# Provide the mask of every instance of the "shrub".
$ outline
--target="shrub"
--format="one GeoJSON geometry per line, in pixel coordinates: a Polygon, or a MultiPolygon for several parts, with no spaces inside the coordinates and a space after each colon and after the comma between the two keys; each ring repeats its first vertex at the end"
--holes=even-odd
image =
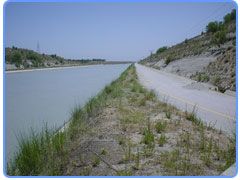
{"type": "Polygon", "coordinates": [[[226,36],[226,31],[217,31],[214,35],[211,40],[212,42],[212,43],[216,44],[220,45],[218,44],[222,44],[226,41],[226,37],[225,34],[226,36]]]}
{"type": "Polygon", "coordinates": [[[13,57],[12,56],[12,61],[10,62],[15,63],[15,64],[18,68],[22,63],[21,55],[19,53],[15,53],[13,57]]]}
{"type": "Polygon", "coordinates": [[[219,83],[220,81],[220,78],[218,77],[214,77],[213,82],[213,83],[216,87],[219,83]]]}
{"type": "Polygon", "coordinates": [[[167,65],[173,60],[171,55],[168,55],[166,60],[165,63],[167,65]]]}
{"type": "Polygon", "coordinates": [[[201,78],[204,82],[208,82],[210,78],[209,77],[209,76],[205,74],[204,75],[203,74],[201,78]]]}
{"type": "Polygon", "coordinates": [[[165,49],[166,51],[168,47],[166,46],[164,46],[160,48],[155,52],[158,54],[159,54],[165,51],[165,49]]]}
{"type": "Polygon", "coordinates": [[[197,77],[197,81],[200,82],[201,80],[201,74],[198,74],[197,77]]]}
{"type": "Polygon", "coordinates": [[[30,52],[29,52],[26,57],[27,59],[36,61],[40,63],[41,63],[41,59],[37,54],[30,52]]]}
{"type": "Polygon", "coordinates": [[[216,22],[211,22],[206,26],[206,30],[208,34],[210,32],[214,33],[218,31],[222,31],[222,30],[226,29],[225,23],[224,25],[222,22],[214,21],[216,22]]]}

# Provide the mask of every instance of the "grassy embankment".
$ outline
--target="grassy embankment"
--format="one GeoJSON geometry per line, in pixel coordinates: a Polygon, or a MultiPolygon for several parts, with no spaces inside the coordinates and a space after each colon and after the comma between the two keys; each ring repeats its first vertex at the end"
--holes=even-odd
{"type": "Polygon", "coordinates": [[[98,175],[116,175],[120,176],[143,175],[184,175],[218,175],[236,161],[236,146],[235,136],[229,138],[220,131],[216,131],[210,126],[203,123],[192,113],[182,112],[164,102],[159,102],[156,97],[153,91],[148,91],[139,84],[135,66],[130,66],[119,78],[108,86],[97,96],[89,100],[84,108],[77,107],[73,112],[69,126],[64,132],[51,132],[46,128],[38,135],[33,133],[29,138],[20,140],[20,148],[7,172],[10,175],[73,175],[77,176],[98,175]]]}

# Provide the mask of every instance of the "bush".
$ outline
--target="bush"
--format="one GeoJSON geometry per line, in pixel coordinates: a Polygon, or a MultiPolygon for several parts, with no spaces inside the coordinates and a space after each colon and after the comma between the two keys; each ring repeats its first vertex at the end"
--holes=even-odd
{"type": "Polygon", "coordinates": [[[19,53],[15,53],[13,57],[12,58],[11,62],[14,63],[15,63],[15,64],[18,68],[22,63],[21,55],[19,53]]]}
{"type": "Polygon", "coordinates": [[[225,24],[221,23],[223,22],[218,22],[216,21],[214,22],[210,22],[206,27],[206,29],[207,33],[211,33],[209,32],[216,33],[214,32],[225,30],[226,28],[225,24]]]}
{"type": "Polygon", "coordinates": [[[220,45],[218,44],[222,44],[226,42],[226,31],[218,31],[218,33],[217,31],[211,39],[212,43],[216,44],[220,45]]]}
{"type": "Polygon", "coordinates": [[[166,60],[165,63],[167,65],[173,60],[171,55],[168,55],[166,60]]]}
{"type": "Polygon", "coordinates": [[[36,61],[40,63],[41,62],[41,58],[36,54],[31,52],[29,52],[26,57],[27,59],[36,61]]]}
{"type": "Polygon", "coordinates": [[[166,46],[162,46],[164,47],[159,48],[156,53],[159,54],[165,51],[165,49],[166,51],[168,47],[166,46]]]}
{"type": "Polygon", "coordinates": [[[208,82],[210,79],[208,75],[204,74],[203,76],[202,74],[201,80],[203,80],[203,82],[208,82]]]}

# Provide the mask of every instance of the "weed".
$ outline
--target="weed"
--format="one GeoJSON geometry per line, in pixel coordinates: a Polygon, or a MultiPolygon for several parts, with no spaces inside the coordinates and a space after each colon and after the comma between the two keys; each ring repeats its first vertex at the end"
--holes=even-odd
{"type": "Polygon", "coordinates": [[[145,121],[145,119],[143,113],[137,112],[135,113],[133,113],[127,116],[120,119],[120,122],[123,123],[136,123],[145,121]]]}
{"type": "Polygon", "coordinates": [[[137,151],[135,158],[135,164],[133,168],[136,170],[140,169],[139,168],[140,162],[140,154],[138,148],[137,151]]]}
{"type": "Polygon", "coordinates": [[[139,106],[145,106],[146,105],[146,101],[147,99],[145,97],[143,98],[139,101],[139,106]]]}
{"type": "Polygon", "coordinates": [[[163,145],[166,141],[166,136],[163,134],[162,133],[159,139],[159,146],[163,146],[163,145]]]}
{"type": "Polygon", "coordinates": [[[132,168],[128,169],[125,165],[125,168],[122,170],[117,171],[116,175],[119,176],[132,176],[133,172],[132,173],[132,168]]]}
{"type": "Polygon", "coordinates": [[[202,74],[201,80],[204,82],[208,82],[210,78],[209,77],[208,75],[204,74],[203,76],[202,74]]]}
{"type": "Polygon", "coordinates": [[[172,114],[171,110],[168,108],[165,109],[165,114],[168,119],[170,119],[172,114]]]}
{"type": "Polygon", "coordinates": [[[187,113],[189,112],[185,111],[185,118],[190,121],[194,123],[195,124],[200,124],[201,122],[196,116],[196,112],[194,111],[196,111],[195,107],[194,107],[191,113],[187,113]]]}
{"type": "Polygon", "coordinates": [[[154,146],[154,134],[150,131],[145,131],[144,136],[144,143],[150,146],[154,146]]]}
{"type": "Polygon", "coordinates": [[[96,156],[95,156],[92,164],[94,168],[95,167],[98,166],[100,162],[100,158],[96,156]]]}
{"type": "Polygon", "coordinates": [[[197,77],[197,81],[200,82],[201,80],[201,74],[198,74],[197,77]]]}
{"type": "Polygon", "coordinates": [[[106,155],[107,153],[108,152],[104,149],[102,149],[101,152],[102,155],[106,155]]]}
{"type": "Polygon", "coordinates": [[[218,77],[214,77],[213,80],[213,85],[217,86],[219,84],[220,80],[220,78],[218,77]]]}
{"type": "Polygon", "coordinates": [[[157,97],[155,92],[154,91],[154,90],[149,91],[151,92],[146,93],[146,100],[149,100],[154,101],[156,98],[157,97]]]}
{"type": "Polygon", "coordinates": [[[152,146],[145,146],[147,145],[143,146],[143,150],[144,156],[149,157],[154,155],[154,147],[152,146]]]}
{"type": "Polygon", "coordinates": [[[154,139],[154,135],[151,129],[151,125],[150,120],[149,118],[147,124],[147,129],[144,130],[143,142],[150,147],[154,147],[155,145],[154,139]]]}
{"type": "Polygon", "coordinates": [[[87,168],[83,168],[80,172],[80,176],[90,176],[90,174],[92,170],[90,167],[85,167],[87,168]]]}
{"type": "Polygon", "coordinates": [[[164,132],[165,129],[167,125],[167,121],[162,121],[164,122],[157,122],[155,125],[155,126],[157,133],[161,133],[164,132]]]}

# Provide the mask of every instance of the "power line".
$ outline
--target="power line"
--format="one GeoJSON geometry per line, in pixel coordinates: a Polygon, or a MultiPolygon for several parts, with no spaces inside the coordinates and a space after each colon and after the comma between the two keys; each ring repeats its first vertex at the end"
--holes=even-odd
{"type": "Polygon", "coordinates": [[[218,9],[221,9],[226,6],[224,5],[228,3],[224,3],[223,5],[217,8],[213,11],[211,11],[213,12],[201,20],[199,21],[193,26],[188,30],[186,32],[187,34],[190,30],[191,32],[193,28],[194,29],[197,25],[198,27],[200,23],[201,24],[204,20],[205,21],[210,17],[216,13],[218,11],[220,10],[218,9]]]}
{"type": "MultiPolygon", "coordinates": [[[[223,9],[225,10],[220,12],[222,13],[214,15],[213,17],[215,17],[215,19],[221,18],[225,17],[223,16],[226,15],[229,11],[230,10],[234,8],[232,7],[231,7],[227,9],[223,9]]],[[[204,27],[204,30],[207,24],[208,22],[209,24],[209,21],[205,21],[207,22],[204,22],[204,24],[199,24],[203,27],[202,30],[202,32],[204,27]]],[[[196,33],[195,29],[197,28],[194,28],[194,31],[192,31],[189,33],[187,34],[190,36],[196,33]]],[[[197,26],[195,27],[200,27],[201,26],[197,26]]]]}
{"type": "MultiPolygon", "coordinates": [[[[214,17],[216,19],[223,17],[222,18],[229,12],[227,11],[231,10],[235,8],[233,6],[229,7],[226,10],[226,4],[227,6],[228,2],[225,2],[223,5],[218,7],[210,14],[201,20],[193,26],[187,30],[184,34],[184,35],[187,39],[187,36],[192,38],[191,36],[195,35],[197,33],[196,30],[200,27],[202,26],[202,31],[204,27],[205,30],[206,24],[210,22],[209,19],[210,18],[214,17]]],[[[165,44],[170,44],[172,46],[175,44],[177,44],[177,42],[171,41],[172,42],[167,41],[169,42],[165,44]]]]}

